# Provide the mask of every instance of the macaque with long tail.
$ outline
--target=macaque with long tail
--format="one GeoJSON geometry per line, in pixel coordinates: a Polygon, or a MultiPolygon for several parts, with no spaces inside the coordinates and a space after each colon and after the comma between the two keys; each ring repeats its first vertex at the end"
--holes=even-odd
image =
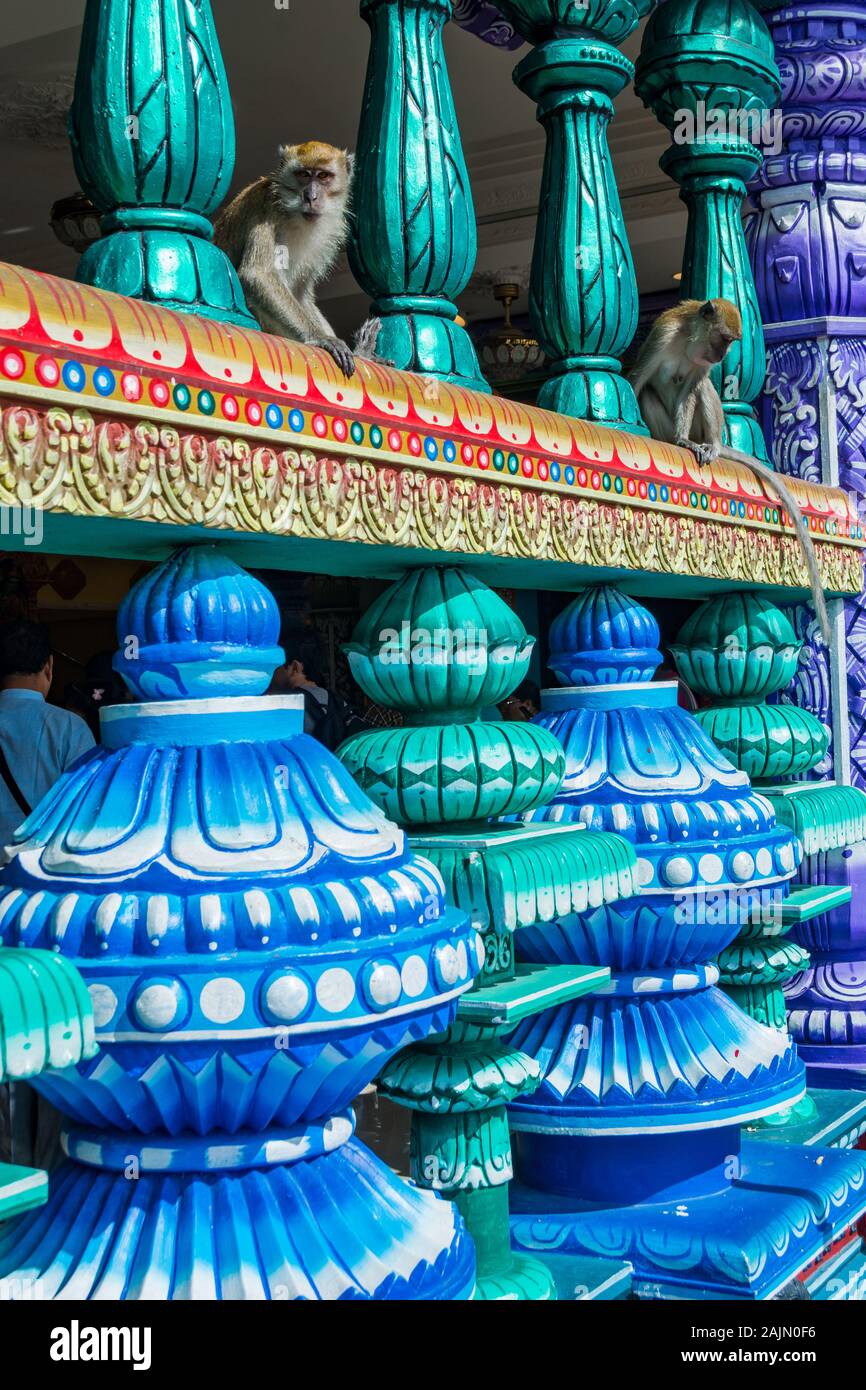
{"type": "Polygon", "coordinates": [[[799,506],[785,479],[752,456],[723,446],[724,414],[722,403],[709,372],[723,361],[733,343],[742,339],[742,318],[736,306],[724,298],[705,301],[687,300],[660,314],[641,349],[629,378],[636,394],[643,418],[653,438],[690,449],[701,464],[711,463],[722,454],[746,465],[770,487],[792,517],[809,576],[814,605],[825,642],[830,646],[832,635],[814,544],[799,506]]]}

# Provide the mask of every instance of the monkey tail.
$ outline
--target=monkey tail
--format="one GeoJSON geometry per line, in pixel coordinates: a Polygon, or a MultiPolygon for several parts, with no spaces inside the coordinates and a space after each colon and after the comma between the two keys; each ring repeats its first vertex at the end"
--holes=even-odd
{"type": "Polygon", "coordinates": [[[738,450],[722,447],[722,456],[743,463],[768,484],[788,511],[793,521],[808,572],[814,606],[823,638],[828,648],[832,645],[832,631],[816,554],[813,542],[800,507],[790,488],[784,478],[752,456],[738,450]]]}
{"type": "Polygon", "coordinates": [[[358,330],[355,336],[353,347],[355,354],[360,357],[370,359],[375,359],[378,342],[382,326],[381,318],[373,317],[367,319],[358,330]]]}

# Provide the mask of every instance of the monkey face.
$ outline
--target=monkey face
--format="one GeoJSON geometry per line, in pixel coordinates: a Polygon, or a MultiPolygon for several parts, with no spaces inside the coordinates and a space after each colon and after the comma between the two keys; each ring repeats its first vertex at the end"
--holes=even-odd
{"type": "Polygon", "coordinates": [[[332,211],[339,210],[342,214],[348,191],[351,173],[350,159],[346,152],[317,141],[298,146],[283,146],[280,152],[281,164],[277,178],[283,195],[281,200],[286,210],[296,212],[311,220],[321,217],[332,211]]]}
{"type": "Polygon", "coordinates": [[[734,340],[731,335],[723,331],[718,331],[710,334],[704,354],[708,365],[713,366],[723,361],[734,340]]]}
{"type": "Polygon", "coordinates": [[[730,301],[719,299],[705,302],[696,318],[697,329],[694,339],[695,350],[692,354],[694,364],[710,368],[723,361],[733,343],[742,338],[742,321],[738,309],[730,301]]]}
{"type": "Polygon", "coordinates": [[[300,169],[296,175],[300,189],[303,214],[308,217],[319,217],[326,208],[330,191],[335,179],[335,172],[329,168],[300,169]]]}

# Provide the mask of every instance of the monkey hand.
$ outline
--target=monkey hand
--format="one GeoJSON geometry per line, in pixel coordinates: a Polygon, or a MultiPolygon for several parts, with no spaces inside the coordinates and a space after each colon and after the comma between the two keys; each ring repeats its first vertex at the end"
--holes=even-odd
{"type": "Polygon", "coordinates": [[[715,461],[719,456],[718,448],[710,444],[697,443],[687,439],[678,439],[677,444],[693,453],[699,465],[706,465],[715,461]]]}
{"type": "Polygon", "coordinates": [[[346,342],[336,337],[325,338],[308,340],[307,345],[324,350],[332,357],[346,377],[354,376],[356,369],[355,359],[352,351],[346,342]]]}

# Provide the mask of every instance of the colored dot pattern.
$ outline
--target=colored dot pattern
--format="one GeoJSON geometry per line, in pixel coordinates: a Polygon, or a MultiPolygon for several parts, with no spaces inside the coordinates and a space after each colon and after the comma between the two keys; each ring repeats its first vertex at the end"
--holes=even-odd
{"type": "MultiPolygon", "coordinates": [[[[508,478],[547,483],[635,502],[646,502],[693,513],[707,512],[719,517],[790,529],[792,524],[786,512],[769,504],[635,477],[618,470],[583,466],[440,435],[420,435],[412,430],[393,428],[312,409],[284,408],[274,403],[189,385],[169,377],[151,377],[134,370],[118,372],[108,366],[5,347],[0,349],[0,380],[21,381],[31,370],[33,379],[46,389],[65,389],[81,396],[89,389],[105,402],[113,399],[201,416],[205,419],[312,436],[347,447],[353,445],[450,467],[492,470],[508,478]]],[[[865,528],[855,522],[809,513],[806,520],[815,535],[863,540],[865,528]]],[[[289,390],[286,382],[280,382],[277,389],[289,390]]]]}

